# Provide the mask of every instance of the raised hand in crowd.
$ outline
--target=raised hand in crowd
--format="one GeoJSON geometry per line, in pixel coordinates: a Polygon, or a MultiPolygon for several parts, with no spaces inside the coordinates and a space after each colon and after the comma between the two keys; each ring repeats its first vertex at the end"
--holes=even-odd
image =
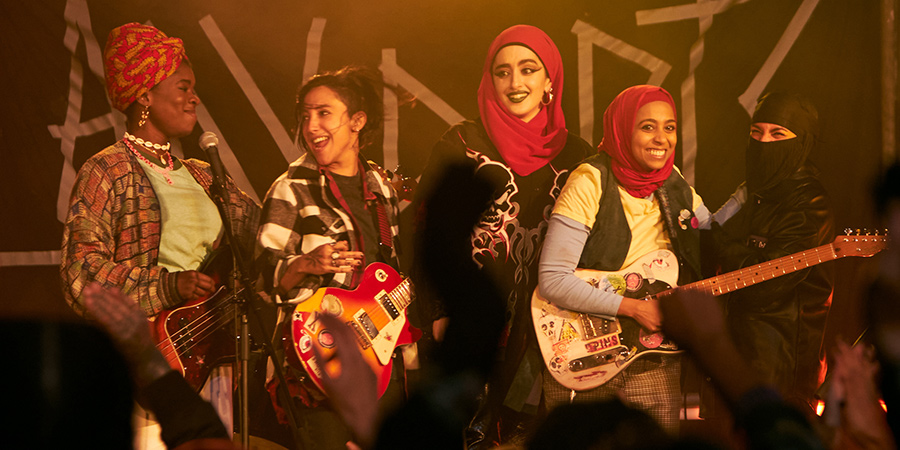
{"type": "Polygon", "coordinates": [[[130,366],[137,386],[143,388],[172,370],[153,342],[150,332],[149,323],[144,313],[137,304],[126,297],[116,288],[104,288],[98,282],[93,282],[84,288],[85,306],[90,317],[98,322],[109,335],[130,366]]]}
{"type": "MultiPolygon", "coordinates": [[[[829,395],[829,402],[826,408],[838,408],[837,415],[839,421],[833,443],[833,448],[889,449],[897,447],[888,424],[885,412],[880,403],[881,394],[877,384],[879,368],[872,348],[864,345],[848,346],[845,342],[838,341],[833,354],[834,367],[832,373],[832,383],[829,395]]],[[[826,411],[825,416],[829,417],[830,413],[826,411]]]]}
{"type": "Polygon", "coordinates": [[[376,425],[378,408],[377,380],[375,374],[367,364],[359,350],[354,332],[337,318],[326,314],[322,314],[317,317],[321,326],[331,331],[334,341],[335,350],[328,358],[324,358],[318,346],[313,346],[316,357],[324,368],[322,382],[333,405],[355,437],[357,444],[365,449],[373,443],[377,429],[376,425]]]}
{"type": "Polygon", "coordinates": [[[236,450],[213,406],[201,398],[187,383],[182,376],[171,368],[157,348],[151,335],[148,321],[139,306],[115,288],[104,288],[96,281],[84,288],[85,306],[88,316],[96,320],[108,334],[129,365],[137,389],[137,398],[141,405],[154,413],[161,427],[160,437],[168,448],[179,450],[236,450]]]}

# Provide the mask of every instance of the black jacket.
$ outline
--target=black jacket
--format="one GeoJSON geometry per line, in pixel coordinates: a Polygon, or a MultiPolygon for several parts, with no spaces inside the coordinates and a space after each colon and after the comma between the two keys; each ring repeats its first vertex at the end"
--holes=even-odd
{"type": "MultiPolygon", "coordinates": [[[[728,323],[739,350],[764,382],[774,384],[787,398],[810,401],[823,375],[824,361],[823,335],[833,288],[834,268],[829,264],[822,264],[736,291],[726,297],[728,323]]],[[[728,272],[830,243],[834,239],[833,218],[828,205],[827,194],[818,179],[818,171],[808,164],[772,189],[750,195],[742,209],[722,226],[713,229],[715,260],[719,273],[728,272]]]]}

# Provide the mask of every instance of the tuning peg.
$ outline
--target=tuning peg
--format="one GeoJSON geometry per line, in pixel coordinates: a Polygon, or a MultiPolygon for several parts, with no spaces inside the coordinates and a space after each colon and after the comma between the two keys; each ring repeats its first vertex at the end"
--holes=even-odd
{"type": "Polygon", "coordinates": [[[848,236],[851,235],[852,231],[852,229],[848,227],[846,227],[843,229],[843,233],[848,236]]]}

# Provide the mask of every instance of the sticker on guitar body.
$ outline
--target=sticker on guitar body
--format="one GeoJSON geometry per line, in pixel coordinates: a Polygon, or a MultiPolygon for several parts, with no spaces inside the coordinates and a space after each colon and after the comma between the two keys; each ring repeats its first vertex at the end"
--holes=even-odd
{"type": "Polygon", "coordinates": [[[585,350],[592,353],[615,346],[617,346],[620,344],[618,335],[610,335],[594,341],[587,342],[585,346],[585,350]]]}

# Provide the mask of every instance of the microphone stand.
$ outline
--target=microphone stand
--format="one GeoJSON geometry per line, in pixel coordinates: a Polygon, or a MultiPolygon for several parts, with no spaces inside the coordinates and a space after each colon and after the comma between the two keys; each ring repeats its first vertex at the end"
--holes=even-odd
{"type": "MultiPolygon", "coordinates": [[[[259,306],[264,302],[253,288],[253,282],[249,279],[250,268],[249,264],[237,245],[229,212],[230,202],[224,179],[214,175],[210,192],[222,219],[224,235],[232,253],[234,262],[232,285],[233,298],[238,307],[235,312],[240,326],[238,340],[236,344],[236,357],[240,365],[240,415],[242,447],[249,450],[249,359],[250,355],[248,309],[252,310],[258,325],[265,336],[271,336],[259,314],[259,306]],[[244,287],[240,292],[236,289],[238,282],[244,287]],[[255,303],[256,307],[251,307],[251,303],[255,303]]],[[[287,416],[294,439],[296,448],[302,448],[302,442],[299,435],[299,426],[293,400],[290,395],[282,366],[279,361],[275,361],[276,354],[271,340],[267,337],[263,339],[266,352],[273,360],[274,371],[279,381],[278,391],[281,395],[282,404],[287,416]]]]}

